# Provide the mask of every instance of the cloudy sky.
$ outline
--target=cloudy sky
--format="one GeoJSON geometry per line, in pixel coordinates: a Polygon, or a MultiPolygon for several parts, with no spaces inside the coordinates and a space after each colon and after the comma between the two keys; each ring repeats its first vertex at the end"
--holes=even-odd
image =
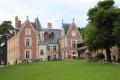
{"type": "MultiPolygon", "coordinates": [[[[34,19],[38,16],[39,19],[43,27],[46,28],[47,26],[47,22],[50,21],[52,22],[54,28],[60,28],[61,26],[61,20],[64,19],[62,20],[66,23],[71,23],[73,18],[75,18],[75,20],[76,24],[80,27],[85,27],[87,23],[87,14],[88,10],[96,5],[98,1],[101,1],[99,0],[0,0],[0,22],[4,20],[11,20],[13,23],[13,27],[14,25],[14,17],[17,16],[22,20],[23,23],[26,20],[26,16],[29,16],[30,21],[34,21],[34,19]]],[[[115,0],[116,6],[120,7],[120,0],[115,0]]]]}

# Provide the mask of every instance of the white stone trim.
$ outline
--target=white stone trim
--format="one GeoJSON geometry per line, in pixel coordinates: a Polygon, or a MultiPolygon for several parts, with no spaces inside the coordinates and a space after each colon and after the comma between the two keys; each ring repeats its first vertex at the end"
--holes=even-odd
{"type": "Polygon", "coordinates": [[[65,36],[65,47],[67,47],[67,41],[65,36]]]}
{"type": "Polygon", "coordinates": [[[31,35],[31,28],[25,28],[25,35],[31,35]]]}
{"type": "MultiPolygon", "coordinates": [[[[23,24],[21,27],[20,31],[18,33],[19,36],[20,34],[24,28],[26,23],[27,23],[27,21],[31,22],[27,19],[23,24]]],[[[33,27],[31,23],[30,22],[30,26],[37,35],[37,32],[33,27]]]]}
{"type": "MultiPolygon", "coordinates": [[[[72,44],[73,42],[74,41],[75,41],[76,45],[78,40],[74,39],[71,39],[71,47],[73,48],[72,44]]],[[[77,48],[77,47],[78,46],[74,47],[77,48]]]]}
{"type": "Polygon", "coordinates": [[[72,52],[71,50],[72,56],[76,56],[77,57],[78,56],[78,52],[74,50],[72,52]],[[77,54],[73,55],[73,53],[74,52],[77,54]]]}
{"type": "Polygon", "coordinates": [[[26,44],[26,40],[29,39],[30,41],[30,45],[28,46],[32,46],[32,38],[30,37],[25,37],[24,40],[24,45],[27,46],[26,44]]]}
{"type": "Polygon", "coordinates": [[[29,59],[33,58],[32,57],[32,53],[31,49],[25,49],[24,52],[24,59],[28,59],[26,57],[26,51],[30,51],[30,53],[28,54],[30,54],[29,58],[30,57],[29,59]]]}

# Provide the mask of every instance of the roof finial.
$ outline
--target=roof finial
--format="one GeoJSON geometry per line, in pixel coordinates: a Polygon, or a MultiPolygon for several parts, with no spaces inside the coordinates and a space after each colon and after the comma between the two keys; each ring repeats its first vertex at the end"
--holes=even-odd
{"type": "Polygon", "coordinates": [[[62,20],[62,25],[63,23],[63,18],[62,20]]]}
{"type": "Polygon", "coordinates": [[[74,19],[73,17],[73,21],[74,23],[74,19]]]}
{"type": "Polygon", "coordinates": [[[27,15],[27,20],[29,18],[27,15]]]}

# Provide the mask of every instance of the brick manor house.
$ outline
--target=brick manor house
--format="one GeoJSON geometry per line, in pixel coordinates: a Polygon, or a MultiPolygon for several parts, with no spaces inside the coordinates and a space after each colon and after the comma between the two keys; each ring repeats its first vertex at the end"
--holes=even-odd
{"type": "Polygon", "coordinates": [[[9,64],[13,64],[22,62],[24,60],[55,60],[62,59],[60,60],[69,59],[77,58],[78,56],[78,51],[77,44],[78,42],[82,42],[82,37],[78,30],[74,20],[74,18],[71,24],[63,23],[63,21],[62,20],[61,29],[53,29],[52,27],[52,23],[48,21],[47,28],[44,28],[42,27],[38,18],[36,18],[34,22],[29,22],[31,21],[27,18],[24,23],[21,24],[21,22],[18,17],[17,15],[15,18],[15,32],[14,36],[9,39],[8,38],[7,45],[7,63],[9,64]]]}

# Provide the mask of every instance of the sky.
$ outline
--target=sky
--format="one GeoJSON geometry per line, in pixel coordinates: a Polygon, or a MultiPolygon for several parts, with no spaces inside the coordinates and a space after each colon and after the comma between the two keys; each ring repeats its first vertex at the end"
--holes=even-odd
{"type": "MultiPolygon", "coordinates": [[[[34,21],[36,17],[38,17],[43,28],[46,28],[48,22],[52,22],[53,28],[61,28],[62,19],[64,23],[72,23],[73,18],[74,18],[77,26],[81,28],[86,26],[87,25],[87,21],[88,17],[87,18],[87,13],[89,9],[94,7],[100,0],[0,0],[0,22],[4,21],[5,20],[11,20],[12,22],[13,27],[14,25],[14,23],[15,15],[16,17],[17,15],[22,22],[23,23],[27,18],[28,15],[30,21],[32,22],[34,21]]],[[[119,7],[120,7],[120,0],[115,0],[115,5],[119,7]]]]}

